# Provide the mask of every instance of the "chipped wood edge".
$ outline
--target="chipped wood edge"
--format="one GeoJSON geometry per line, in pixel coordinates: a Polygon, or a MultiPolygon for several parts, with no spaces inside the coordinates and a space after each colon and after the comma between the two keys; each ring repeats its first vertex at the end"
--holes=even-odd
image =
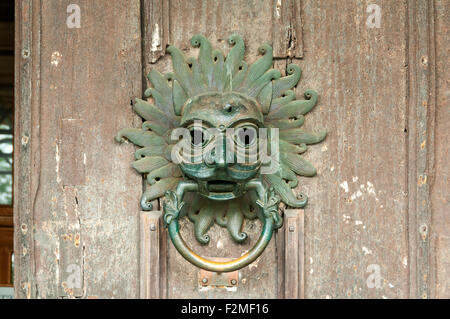
{"type": "Polygon", "coordinates": [[[170,28],[170,17],[169,12],[170,4],[170,0],[150,0],[148,1],[143,1],[141,10],[142,14],[141,18],[142,28],[143,45],[144,53],[143,51],[144,70],[146,65],[157,63],[159,59],[165,55],[166,46],[169,44],[170,28]]]}
{"type": "Polygon", "coordinates": [[[272,29],[273,54],[274,58],[296,58],[300,59],[304,57],[303,46],[303,29],[301,15],[301,0],[287,0],[283,1],[279,0],[273,0],[272,29]]]}
{"type": "Polygon", "coordinates": [[[77,187],[69,186],[63,186],[64,210],[67,217],[66,223],[67,227],[59,230],[58,234],[59,250],[59,257],[58,268],[59,274],[57,277],[58,281],[57,294],[58,298],[80,298],[85,296],[85,278],[84,274],[85,264],[84,247],[79,213],[78,209],[77,192],[77,187]]]}

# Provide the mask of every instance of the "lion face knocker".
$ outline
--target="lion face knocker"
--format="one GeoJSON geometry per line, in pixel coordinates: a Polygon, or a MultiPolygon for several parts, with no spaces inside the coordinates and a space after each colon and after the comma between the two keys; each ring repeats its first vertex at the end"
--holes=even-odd
{"type": "Polygon", "coordinates": [[[166,48],[172,58],[174,72],[163,75],[154,69],[147,75],[153,87],[146,90],[145,97],[153,99],[153,104],[137,98],[132,108],[145,120],[141,129],[135,128],[124,129],[118,132],[116,139],[120,143],[126,139],[141,147],[135,153],[136,160],[132,166],[140,173],[145,174],[148,186],[141,199],[142,210],[152,210],[151,201],[164,196],[164,221],[173,244],[182,256],[194,265],[210,271],[221,272],[233,271],[249,265],[262,253],[270,240],[274,229],[281,227],[283,221],[279,211],[280,200],[290,207],[305,207],[307,200],[306,196],[300,193],[295,197],[293,190],[298,184],[297,175],[312,176],[316,174],[315,168],[299,155],[307,151],[307,145],[321,142],[325,137],[327,132],[311,133],[301,129],[305,114],[315,106],[318,96],[314,90],[305,91],[305,100],[296,100],[292,89],[300,80],[301,70],[295,63],[287,66],[287,75],[282,77],[280,71],[272,69],[272,47],[264,43],[258,50],[262,57],[249,66],[244,60],[244,42],[239,35],[231,35],[228,41],[232,47],[226,58],[219,50],[213,50],[209,41],[203,35],[195,35],[191,40],[191,44],[200,49],[198,59],[185,57],[180,50],[172,46],[166,48]],[[196,239],[203,244],[208,244],[210,239],[207,233],[214,223],[227,228],[233,239],[239,243],[247,240],[247,234],[241,230],[245,219],[259,218],[263,223],[261,236],[253,248],[243,256],[229,262],[214,262],[201,257],[188,248],[179,233],[179,219],[186,216],[194,223],[196,239]]]}

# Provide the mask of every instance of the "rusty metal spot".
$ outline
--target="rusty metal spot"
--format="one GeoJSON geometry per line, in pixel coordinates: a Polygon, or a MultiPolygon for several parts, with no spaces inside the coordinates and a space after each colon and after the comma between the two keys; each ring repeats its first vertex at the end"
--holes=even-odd
{"type": "Polygon", "coordinates": [[[22,57],[26,59],[27,58],[30,56],[30,51],[27,49],[23,49],[22,52],[22,57]]]}
{"type": "Polygon", "coordinates": [[[21,228],[23,234],[26,234],[28,229],[26,224],[23,224],[22,223],[21,228]]]}
{"type": "Polygon", "coordinates": [[[419,234],[420,232],[423,241],[425,241],[427,237],[428,232],[428,228],[427,225],[423,224],[424,225],[421,225],[419,229],[419,234]]]}
{"type": "Polygon", "coordinates": [[[418,179],[418,185],[423,185],[427,183],[427,178],[426,174],[425,176],[420,175],[418,179]]]}
{"type": "Polygon", "coordinates": [[[428,57],[425,55],[421,57],[421,63],[425,68],[428,64],[428,57]]]}
{"type": "Polygon", "coordinates": [[[25,135],[22,137],[21,143],[22,141],[22,145],[24,145],[28,144],[29,140],[29,137],[25,135]]]}
{"type": "Polygon", "coordinates": [[[74,245],[77,247],[81,246],[80,245],[80,235],[78,234],[76,234],[74,240],[74,245]]]}

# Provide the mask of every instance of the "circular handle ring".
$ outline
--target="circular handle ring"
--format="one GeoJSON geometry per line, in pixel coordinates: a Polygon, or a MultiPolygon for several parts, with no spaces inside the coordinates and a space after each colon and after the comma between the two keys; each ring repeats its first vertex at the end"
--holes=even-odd
{"type": "Polygon", "coordinates": [[[170,223],[168,227],[169,235],[174,246],[183,257],[192,264],[200,268],[213,272],[218,272],[218,273],[235,271],[249,265],[260,256],[270,241],[274,230],[274,225],[272,217],[267,217],[266,216],[261,234],[257,242],[253,248],[245,254],[238,258],[228,262],[217,262],[206,259],[198,255],[186,245],[179,232],[179,223],[177,218],[174,218],[170,223]]]}

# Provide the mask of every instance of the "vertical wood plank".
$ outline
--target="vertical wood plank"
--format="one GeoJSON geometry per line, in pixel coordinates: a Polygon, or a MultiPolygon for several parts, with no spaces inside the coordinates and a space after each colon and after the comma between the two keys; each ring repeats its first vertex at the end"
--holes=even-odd
{"type": "Polygon", "coordinates": [[[304,219],[304,215],[303,210],[295,209],[289,209],[285,211],[285,224],[284,228],[285,236],[285,269],[284,273],[285,279],[285,299],[304,299],[304,219]]]}
{"type": "MultiPolygon", "coordinates": [[[[134,149],[132,145],[118,145],[113,140],[118,130],[139,123],[130,106],[131,98],[142,96],[142,85],[140,1],[77,1],[81,15],[81,28],[69,28],[67,23],[69,0],[59,1],[22,1],[16,11],[19,23],[17,28],[16,71],[21,76],[16,86],[16,91],[15,172],[15,189],[22,190],[14,194],[16,217],[16,252],[18,267],[16,297],[58,298],[65,289],[60,287],[67,277],[65,265],[80,264],[82,297],[95,297],[106,298],[139,296],[139,199],[142,192],[141,178],[131,167],[134,149]],[[77,210],[66,209],[66,202],[77,203],[77,210]],[[64,234],[72,241],[64,241],[64,234]],[[71,215],[77,216],[73,222],[71,215]]],[[[79,297],[81,293],[77,291],[73,297],[79,297]]]]}
{"type": "Polygon", "coordinates": [[[39,182],[40,151],[39,142],[39,131],[40,115],[39,111],[40,95],[40,31],[41,24],[40,15],[40,1],[29,1],[16,2],[15,13],[15,20],[17,24],[15,31],[15,101],[14,154],[14,189],[19,191],[14,191],[14,214],[15,234],[14,238],[15,264],[15,298],[36,298],[35,257],[35,244],[33,235],[35,212],[35,199],[39,182]]]}
{"type": "Polygon", "coordinates": [[[285,228],[286,224],[284,221],[282,227],[276,231],[274,238],[275,240],[276,250],[277,266],[276,270],[277,274],[277,298],[282,299],[280,298],[285,298],[285,289],[286,285],[285,278],[286,280],[285,271],[285,251],[286,253],[285,244],[285,228]]]}
{"type": "Polygon", "coordinates": [[[434,153],[435,107],[436,101],[435,88],[434,13],[434,0],[416,0],[407,2],[408,14],[408,145],[408,153],[409,237],[410,283],[409,297],[414,298],[433,298],[435,292],[434,288],[435,272],[431,270],[432,263],[431,228],[431,209],[430,184],[433,175],[434,153]]]}
{"type": "Polygon", "coordinates": [[[140,294],[140,298],[147,299],[164,298],[164,291],[161,289],[164,284],[164,275],[161,270],[161,264],[165,257],[165,255],[161,253],[161,249],[166,248],[160,244],[162,244],[162,238],[165,233],[162,220],[162,212],[160,211],[141,212],[140,233],[141,231],[140,248],[140,262],[141,268],[140,275],[141,281],[140,294]]]}
{"type": "Polygon", "coordinates": [[[302,0],[303,38],[305,57],[298,63],[304,72],[295,92],[300,99],[306,90],[312,88],[318,92],[320,98],[315,108],[305,116],[304,129],[313,131],[328,130],[328,135],[323,143],[308,146],[308,151],[301,155],[317,167],[317,175],[313,178],[300,178],[298,190],[304,192],[309,198],[305,211],[305,275],[305,298],[407,298],[409,282],[408,235],[408,187],[407,134],[405,130],[407,123],[407,91],[406,22],[407,16],[406,1],[384,0],[377,3],[382,11],[380,28],[369,28],[367,8],[373,1],[302,0]]]}
{"type": "Polygon", "coordinates": [[[436,57],[435,55],[436,66],[435,70],[436,86],[435,130],[435,153],[434,172],[430,189],[431,193],[432,223],[432,250],[431,254],[433,258],[431,260],[436,262],[435,269],[431,270],[436,272],[435,287],[434,298],[450,299],[450,220],[449,216],[450,208],[450,165],[448,165],[450,150],[450,117],[448,97],[448,83],[450,83],[450,72],[447,71],[450,64],[450,53],[448,49],[450,45],[449,29],[450,13],[448,1],[435,1],[435,49],[436,57]]]}

